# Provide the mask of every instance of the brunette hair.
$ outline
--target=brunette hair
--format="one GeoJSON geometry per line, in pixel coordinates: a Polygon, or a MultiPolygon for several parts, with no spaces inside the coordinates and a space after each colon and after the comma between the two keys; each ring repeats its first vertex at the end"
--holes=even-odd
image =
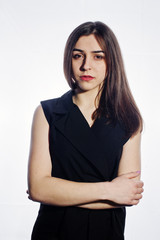
{"type": "Polygon", "coordinates": [[[109,123],[116,123],[116,121],[119,121],[125,129],[127,135],[131,136],[137,132],[140,128],[142,131],[142,118],[138,108],[135,102],[129,87],[126,76],[121,51],[117,39],[112,31],[105,23],[99,22],[87,22],[82,24],[75,29],[70,35],[68,39],[65,47],[64,56],[64,73],[70,87],[74,90],[75,85],[72,78],[74,78],[72,68],[72,56],[74,47],[76,43],[81,36],[87,36],[93,34],[105,54],[105,58],[107,67],[107,75],[103,85],[98,94],[99,99],[99,103],[98,107],[93,114],[91,118],[95,119],[106,115],[109,123]]]}

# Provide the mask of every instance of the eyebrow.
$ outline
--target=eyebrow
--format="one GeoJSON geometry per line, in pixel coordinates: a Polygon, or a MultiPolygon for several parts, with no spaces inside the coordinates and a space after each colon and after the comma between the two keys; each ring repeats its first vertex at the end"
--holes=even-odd
{"type": "MultiPolygon", "coordinates": [[[[101,50],[98,50],[94,51],[90,51],[93,53],[105,53],[105,52],[101,50]]],[[[83,53],[84,51],[80,49],[74,48],[73,51],[78,51],[83,53]]]]}

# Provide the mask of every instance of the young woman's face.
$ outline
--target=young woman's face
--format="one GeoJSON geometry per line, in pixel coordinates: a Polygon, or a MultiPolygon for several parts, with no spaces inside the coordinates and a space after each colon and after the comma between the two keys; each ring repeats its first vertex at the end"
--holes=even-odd
{"type": "Polygon", "coordinates": [[[107,68],[105,60],[105,54],[104,52],[98,43],[94,35],[92,34],[88,36],[81,36],[78,40],[73,50],[72,63],[72,67],[74,78],[76,82],[78,89],[82,91],[88,91],[93,89],[97,89],[98,92],[100,86],[102,85],[107,73],[107,68]]]}

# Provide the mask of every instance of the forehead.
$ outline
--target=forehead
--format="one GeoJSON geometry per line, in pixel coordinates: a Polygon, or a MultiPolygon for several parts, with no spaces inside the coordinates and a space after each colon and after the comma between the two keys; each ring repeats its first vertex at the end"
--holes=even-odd
{"type": "Polygon", "coordinates": [[[75,45],[75,49],[76,48],[86,51],[91,51],[102,50],[102,49],[96,39],[94,35],[95,34],[90,34],[92,35],[85,36],[81,36],[78,40],[75,45]]]}

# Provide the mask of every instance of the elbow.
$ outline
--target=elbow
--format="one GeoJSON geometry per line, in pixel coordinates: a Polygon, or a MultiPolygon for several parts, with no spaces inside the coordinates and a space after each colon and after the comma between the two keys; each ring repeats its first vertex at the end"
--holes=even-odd
{"type": "Polygon", "coordinates": [[[39,193],[38,192],[38,191],[31,187],[29,187],[28,191],[29,197],[28,198],[33,201],[37,202],[41,202],[41,198],[39,193]]]}
{"type": "Polygon", "coordinates": [[[34,184],[29,184],[28,191],[30,201],[31,200],[37,202],[41,202],[39,203],[43,202],[43,194],[41,190],[40,186],[38,186],[34,184]]]}
{"type": "Polygon", "coordinates": [[[29,198],[30,200],[41,203],[48,204],[52,203],[52,198],[50,194],[50,191],[48,191],[48,185],[45,183],[48,183],[48,177],[45,177],[45,178],[33,180],[29,182],[28,188],[29,198]]]}

